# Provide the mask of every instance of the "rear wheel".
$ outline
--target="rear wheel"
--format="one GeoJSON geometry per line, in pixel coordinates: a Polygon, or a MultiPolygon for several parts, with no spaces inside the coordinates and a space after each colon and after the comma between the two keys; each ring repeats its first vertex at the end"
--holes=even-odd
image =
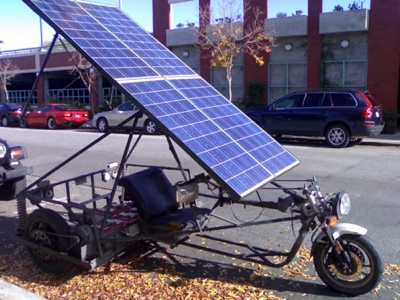
{"type": "Polygon", "coordinates": [[[100,132],[104,132],[108,130],[108,123],[106,119],[104,118],[100,118],[97,122],[97,127],[100,132]]]}
{"type": "Polygon", "coordinates": [[[158,132],[158,128],[156,124],[152,121],[151,120],[147,120],[145,123],[144,128],[145,128],[145,132],[148,134],[152,135],[157,133],[158,132]]]}
{"type": "Polygon", "coordinates": [[[332,125],[326,130],[325,137],[326,143],[330,146],[336,148],[341,148],[345,147],[349,144],[350,138],[348,129],[344,126],[339,124],[334,124],[336,125],[332,125]]]}
{"type": "Polygon", "coordinates": [[[49,118],[47,122],[47,125],[48,129],[54,129],[58,126],[57,125],[55,121],[54,118],[49,118]]]}
{"type": "Polygon", "coordinates": [[[3,116],[1,120],[1,122],[2,126],[6,127],[9,126],[9,121],[7,117],[5,116],[3,116]]]}
{"type": "MultiPolygon", "coordinates": [[[[38,245],[58,252],[62,252],[66,253],[69,249],[70,245],[69,234],[70,236],[70,229],[67,223],[61,215],[54,211],[49,209],[44,208],[33,211],[29,216],[27,220],[27,225],[25,235],[28,240],[38,245]]],[[[57,257],[53,256],[43,249],[37,249],[32,247],[28,247],[29,253],[35,263],[44,271],[49,273],[58,274],[64,273],[69,269],[71,264],[57,257]]]]}

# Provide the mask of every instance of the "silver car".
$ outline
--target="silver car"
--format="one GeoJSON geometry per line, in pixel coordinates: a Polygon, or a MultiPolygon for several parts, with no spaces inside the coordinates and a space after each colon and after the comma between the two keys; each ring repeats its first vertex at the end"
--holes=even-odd
{"type": "MultiPolygon", "coordinates": [[[[92,126],[97,128],[99,131],[103,132],[107,131],[110,127],[115,127],[132,115],[139,111],[139,110],[132,102],[128,101],[120,105],[116,108],[110,111],[102,112],[94,115],[92,122],[92,126]]],[[[159,130],[156,124],[145,115],[138,119],[137,127],[144,128],[146,134],[156,134],[159,130]]],[[[130,129],[133,123],[133,121],[126,124],[123,129],[130,129]]]]}

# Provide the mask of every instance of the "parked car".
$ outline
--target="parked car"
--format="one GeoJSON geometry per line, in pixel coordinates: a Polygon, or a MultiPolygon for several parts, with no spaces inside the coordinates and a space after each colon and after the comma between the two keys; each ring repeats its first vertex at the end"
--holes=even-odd
{"type": "Polygon", "coordinates": [[[84,109],[77,108],[73,106],[68,104],[58,103],[48,103],[40,106],[35,110],[31,111],[27,111],[24,116],[21,117],[20,125],[25,128],[30,126],[45,127],[49,129],[54,129],[59,126],[72,127],[78,127],[89,120],[88,111],[84,109]]]}
{"type": "Polygon", "coordinates": [[[26,186],[26,175],[32,174],[32,167],[25,167],[21,164],[20,160],[28,157],[24,148],[20,146],[13,146],[9,145],[6,141],[0,138],[0,200],[10,200],[15,198],[19,192],[21,192],[26,186]]]}
{"type": "Polygon", "coordinates": [[[20,121],[20,117],[22,112],[22,109],[20,105],[13,103],[0,103],[0,121],[2,126],[6,127],[13,123],[17,123],[20,121]]]}
{"type": "MultiPolygon", "coordinates": [[[[110,128],[115,127],[126,119],[134,114],[140,110],[131,102],[129,101],[120,105],[112,110],[95,114],[92,120],[92,126],[97,128],[99,131],[104,132],[110,128]]],[[[155,134],[159,132],[159,129],[156,124],[145,115],[143,114],[142,118],[138,118],[137,127],[144,128],[147,134],[155,134]]],[[[133,121],[123,127],[125,129],[130,129],[133,123],[133,121]]]]}
{"type": "Polygon", "coordinates": [[[374,99],[369,93],[355,90],[347,90],[335,91],[331,90],[329,91],[303,91],[292,93],[277,100],[266,107],[245,111],[248,116],[270,134],[278,138],[282,135],[309,136],[325,137],[326,142],[329,146],[337,148],[346,147],[351,140],[354,143],[360,143],[364,137],[373,136],[380,134],[384,126],[382,107],[374,99]]]}

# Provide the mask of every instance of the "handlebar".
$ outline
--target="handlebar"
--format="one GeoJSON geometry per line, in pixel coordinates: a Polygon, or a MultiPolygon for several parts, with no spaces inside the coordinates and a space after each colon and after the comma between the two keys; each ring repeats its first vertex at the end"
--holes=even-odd
{"type": "Polygon", "coordinates": [[[211,176],[207,175],[206,175],[203,173],[196,175],[193,178],[186,181],[183,181],[176,183],[177,186],[181,186],[194,183],[209,183],[211,179],[211,176]]]}

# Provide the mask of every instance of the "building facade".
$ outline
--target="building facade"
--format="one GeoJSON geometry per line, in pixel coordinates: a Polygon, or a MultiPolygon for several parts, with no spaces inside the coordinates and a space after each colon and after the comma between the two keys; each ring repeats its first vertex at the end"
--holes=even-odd
{"type": "MultiPolygon", "coordinates": [[[[377,96],[382,103],[385,111],[399,112],[400,66],[400,28],[398,19],[400,15],[400,7],[397,0],[371,0],[371,10],[364,9],[338,12],[322,13],[322,0],[308,0],[308,12],[304,15],[282,18],[267,18],[268,0],[251,0],[252,5],[257,6],[264,12],[266,31],[276,38],[276,46],[265,57],[265,64],[260,67],[249,55],[239,55],[235,60],[233,83],[233,101],[237,103],[247,102],[248,85],[255,82],[265,86],[264,103],[271,102],[279,97],[295,90],[325,88],[346,88],[367,89],[377,96]]],[[[111,98],[120,100],[121,94],[113,89],[99,74],[89,92],[72,72],[73,64],[70,58],[63,49],[54,49],[44,71],[44,76],[39,78],[37,88],[34,93],[33,104],[38,104],[57,99],[67,101],[78,102],[89,107],[101,106],[111,98]]],[[[211,68],[206,53],[202,52],[194,46],[195,38],[191,27],[170,29],[170,3],[165,0],[153,0],[153,35],[222,93],[227,96],[227,87],[224,70],[211,68]]],[[[8,51],[0,54],[0,60],[10,59],[19,68],[18,75],[12,79],[8,89],[10,102],[25,102],[46,56],[46,49],[37,48],[20,51],[8,51]]],[[[205,7],[210,4],[210,0],[199,0],[199,5],[205,7]]],[[[244,15],[244,23],[251,22],[253,15],[244,15]]],[[[1,94],[1,101],[5,101],[4,90],[1,94]]]]}

